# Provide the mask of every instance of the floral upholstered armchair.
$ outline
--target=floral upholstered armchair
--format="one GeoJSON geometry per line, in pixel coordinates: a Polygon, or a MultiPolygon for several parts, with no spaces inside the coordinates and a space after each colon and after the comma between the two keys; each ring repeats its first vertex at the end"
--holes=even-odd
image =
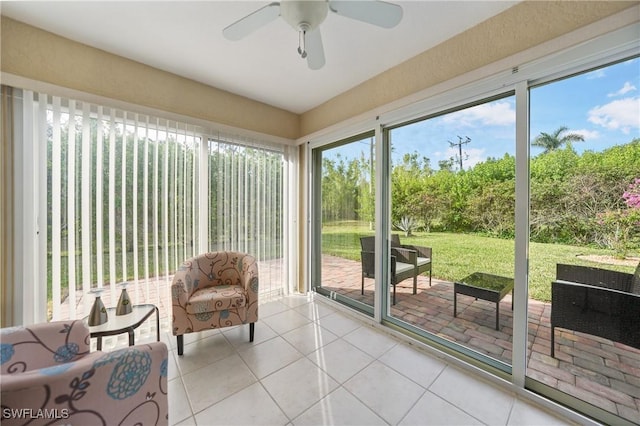
{"type": "Polygon", "coordinates": [[[167,372],[168,353],[166,345],[161,342],[133,346],[111,352],[89,352],[90,335],[87,327],[81,320],[51,322],[25,327],[4,328],[0,332],[0,416],[2,425],[40,425],[51,424],[96,425],[127,424],[168,425],[167,372]]]}
{"type": "Polygon", "coordinates": [[[174,276],[171,288],[173,319],[173,335],[177,336],[178,355],[182,355],[184,347],[183,335],[188,333],[249,323],[250,329],[250,342],[254,339],[254,325],[258,318],[258,267],[254,257],[245,253],[227,251],[206,253],[187,260],[181,265],[174,276]]]}

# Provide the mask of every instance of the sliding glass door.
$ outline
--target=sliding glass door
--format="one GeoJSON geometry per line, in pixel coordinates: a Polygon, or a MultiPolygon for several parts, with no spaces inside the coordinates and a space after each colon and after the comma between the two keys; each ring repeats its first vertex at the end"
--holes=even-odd
{"type": "Polygon", "coordinates": [[[392,292],[396,293],[395,304],[391,298],[390,318],[446,345],[461,347],[470,355],[497,366],[510,364],[513,332],[512,295],[514,280],[515,190],[515,98],[510,94],[461,107],[455,110],[390,128],[387,132],[391,155],[391,253],[396,262],[396,274],[391,276],[392,292]],[[409,267],[412,273],[401,273],[409,267]]]}
{"type": "Polygon", "coordinates": [[[373,314],[374,296],[374,258],[373,248],[375,195],[374,168],[374,134],[368,133],[351,138],[312,151],[313,178],[312,201],[313,232],[312,285],[317,292],[339,300],[369,314],[373,314]]]}
{"type": "Polygon", "coordinates": [[[531,131],[530,196],[529,345],[527,361],[527,375],[533,388],[557,391],[569,404],[586,404],[609,423],[620,423],[618,417],[637,424],[640,420],[640,298],[634,291],[632,276],[640,254],[640,114],[638,91],[640,84],[639,59],[634,59],[535,87],[530,90],[530,125],[531,131]]]}

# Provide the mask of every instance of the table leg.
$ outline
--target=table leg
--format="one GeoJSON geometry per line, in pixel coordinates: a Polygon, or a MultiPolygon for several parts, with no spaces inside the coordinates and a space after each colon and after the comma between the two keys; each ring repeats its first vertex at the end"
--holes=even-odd
{"type": "Polygon", "coordinates": [[[500,302],[498,299],[498,302],[496,304],[496,330],[500,331],[499,330],[499,306],[500,302]]]}
{"type": "Polygon", "coordinates": [[[457,315],[457,294],[454,290],[454,319],[457,315]]]}
{"type": "Polygon", "coordinates": [[[129,329],[128,331],[129,339],[129,346],[134,346],[135,342],[134,331],[133,329],[129,329]]]}
{"type": "Polygon", "coordinates": [[[156,316],[156,328],[157,340],[159,343],[160,339],[160,334],[159,315],[159,310],[157,306],[155,306],[156,316]]]}
{"type": "Polygon", "coordinates": [[[100,351],[102,350],[102,337],[97,337],[97,350],[100,351]]]}

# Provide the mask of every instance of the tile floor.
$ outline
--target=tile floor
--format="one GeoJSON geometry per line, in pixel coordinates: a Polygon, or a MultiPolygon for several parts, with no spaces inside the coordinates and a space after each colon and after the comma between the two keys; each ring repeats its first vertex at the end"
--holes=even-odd
{"type": "Polygon", "coordinates": [[[184,356],[177,356],[174,338],[168,333],[163,333],[163,340],[169,344],[169,390],[170,424],[175,425],[396,425],[548,425],[571,424],[570,420],[558,417],[517,396],[410,345],[323,301],[304,296],[293,296],[261,305],[254,343],[248,342],[248,326],[185,335],[184,356]]]}

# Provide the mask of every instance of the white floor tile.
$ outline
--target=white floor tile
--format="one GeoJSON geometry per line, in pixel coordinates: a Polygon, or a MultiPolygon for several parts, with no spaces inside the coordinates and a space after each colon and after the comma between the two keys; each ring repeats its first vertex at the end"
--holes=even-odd
{"type": "Polygon", "coordinates": [[[336,312],[335,309],[325,304],[317,302],[313,302],[297,307],[294,310],[302,314],[313,321],[318,319],[336,312]]]}
{"type": "Polygon", "coordinates": [[[312,321],[303,315],[291,309],[274,315],[261,320],[266,323],[278,334],[283,334],[294,329],[310,323],[312,321]]]}
{"type": "Polygon", "coordinates": [[[351,344],[375,358],[379,357],[397,345],[398,341],[383,332],[377,330],[370,326],[363,326],[347,334],[343,338],[351,344]]]}
{"type": "Polygon", "coordinates": [[[283,334],[282,337],[303,354],[306,355],[322,347],[338,338],[336,335],[314,322],[312,322],[301,327],[295,329],[283,334]]]}
{"type": "Polygon", "coordinates": [[[168,381],[169,424],[171,425],[176,424],[192,416],[191,406],[190,405],[181,378],[177,378],[172,380],[168,381]]]}
{"type": "Polygon", "coordinates": [[[423,394],[425,389],[378,361],[375,361],[362,371],[346,382],[343,386],[369,407],[377,412],[379,416],[389,423],[396,424],[405,416],[423,394]]]}
{"type": "Polygon", "coordinates": [[[263,385],[267,391],[290,419],[294,418],[310,407],[339,386],[339,384],[305,357],[271,375],[262,380],[263,385]]]}
{"type": "Polygon", "coordinates": [[[197,426],[197,424],[193,416],[191,416],[186,419],[176,424],[176,426],[197,426]]]}
{"type": "Polygon", "coordinates": [[[309,355],[308,358],[340,383],[343,383],[370,364],[375,359],[344,340],[339,339],[323,347],[309,355]]]}
{"type": "Polygon", "coordinates": [[[255,323],[254,341],[250,343],[250,331],[248,325],[244,325],[235,327],[223,328],[222,331],[224,335],[232,346],[239,350],[252,346],[271,339],[279,335],[263,321],[259,320],[255,323]]]}
{"type": "Polygon", "coordinates": [[[568,425],[572,425],[573,423],[559,418],[531,404],[516,398],[515,402],[508,421],[507,425],[514,426],[542,426],[547,425],[551,426],[568,425]]]}
{"type": "Polygon", "coordinates": [[[298,307],[308,303],[312,302],[313,298],[314,297],[310,294],[306,295],[293,295],[286,297],[282,299],[282,303],[283,303],[292,308],[298,307]]]}
{"type": "Polygon", "coordinates": [[[442,425],[453,426],[465,426],[480,425],[484,424],[448,402],[430,392],[426,392],[418,401],[406,416],[400,421],[399,425],[410,426],[408,425],[423,426],[431,425],[438,426],[442,425]]]}
{"type": "Polygon", "coordinates": [[[442,372],[446,366],[444,362],[434,357],[428,355],[418,349],[409,346],[405,344],[400,343],[380,357],[379,360],[425,388],[428,388],[433,382],[442,372]]]}
{"type": "Polygon", "coordinates": [[[461,371],[448,365],[442,373],[429,388],[430,391],[447,401],[459,407],[463,407],[464,411],[483,422],[487,424],[506,424],[510,412],[514,401],[514,396],[466,372],[461,371]]]}
{"type": "Polygon", "coordinates": [[[194,414],[214,404],[256,382],[256,378],[238,355],[233,355],[219,361],[187,374],[183,376],[183,380],[186,392],[192,407],[194,414]]]}
{"type": "Polygon", "coordinates": [[[254,374],[261,380],[268,375],[280,369],[301,358],[303,355],[284,339],[278,336],[272,339],[254,346],[246,348],[240,351],[239,354],[254,374]]]}
{"type": "Polygon", "coordinates": [[[180,377],[180,371],[176,362],[175,357],[177,355],[174,351],[170,350],[168,352],[168,361],[167,380],[172,380],[176,378],[180,377]]]}
{"type": "Polygon", "coordinates": [[[183,356],[177,355],[177,349],[175,353],[175,360],[180,372],[184,375],[231,355],[235,353],[234,348],[229,344],[227,340],[222,334],[218,333],[195,341],[189,344],[185,344],[183,356]]]}
{"type": "Polygon", "coordinates": [[[258,315],[259,319],[266,318],[272,315],[291,309],[288,305],[285,304],[280,301],[272,301],[267,303],[259,305],[258,311],[258,315]]]}
{"type": "Polygon", "coordinates": [[[198,425],[215,425],[228,426],[236,425],[240,426],[247,425],[285,425],[290,421],[273,400],[260,383],[255,383],[202,411],[195,416],[198,425]]]}
{"type": "Polygon", "coordinates": [[[341,337],[349,333],[362,326],[364,324],[356,320],[347,315],[337,312],[315,320],[321,325],[340,337],[341,337]]]}
{"type": "Polygon", "coordinates": [[[315,425],[323,425],[327,426],[336,425],[351,425],[355,426],[368,425],[372,426],[379,425],[386,425],[387,423],[345,389],[340,387],[321,400],[291,422],[296,426],[315,425]]]}
{"type": "Polygon", "coordinates": [[[416,349],[357,319],[307,296],[296,296],[260,305],[260,320],[256,325],[254,342],[249,342],[249,325],[185,334],[185,354],[177,357],[175,337],[165,332],[161,337],[170,347],[168,374],[170,424],[184,426],[217,424],[272,425],[362,425],[391,424],[414,425],[498,424],[514,426],[571,424],[469,373],[458,370],[426,352],[416,349]]]}

